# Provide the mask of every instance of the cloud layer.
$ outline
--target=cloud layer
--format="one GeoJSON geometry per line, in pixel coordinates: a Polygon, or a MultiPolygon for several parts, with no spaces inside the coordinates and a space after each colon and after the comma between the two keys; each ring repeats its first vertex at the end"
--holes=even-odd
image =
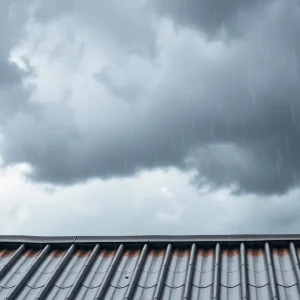
{"type": "Polygon", "coordinates": [[[254,196],[246,196],[242,199],[237,196],[230,195],[228,191],[223,189],[210,193],[197,191],[188,183],[190,175],[171,168],[167,173],[160,170],[141,173],[134,177],[125,179],[115,179],[104,181],[98,179],[91,181],[87,184],[80,184],[70,187],[52,189],[44,185],[35,185],[25,180],[21,174],[29,167],[21,166],[9,167],[5,173],[0,171],[0,186],[6,188],[0,188],[0,201],[1,207],[0,216],[1,234],[54,235],[127,235],[156,234],[211,234],[298,233],[299,223],[299,189],[283,197],[273,196],[266,196],[263,200],[254,196]]]}
{"type": "MultiPolygon", "coordinates": [[[[17,43],[0,42],[0,60],[7,71],[0,73],[0,105],[1,155],[5,165],[26,162],[32,166],[31,178],[37,181],[58,184],[70,184],[97,177],[104,178],[131,176],[140,170],[175,167],[184,171],[191,170],[196,171],[193,181],[197,186],[230,187],[234,193],[283,194],[300,183],[299,143],[300,89],[299,81],[300,39],[300,7],[298,1],[227,1],[220,5],[217,1],[131,1],[123,8],[112,1],[105,3],[90,0],[84,4],[72,0],[61,7],[58,1],[42,2],[37,7],[32,4],[32,15],[22,39],[16,32],[17,43]],[[7,60],[12,49],[26,58],[33,67],[35,76],[26,82],[23,73],[7,60]]],[[[6,16],[11,7],[7,4],[6,16]]]]}

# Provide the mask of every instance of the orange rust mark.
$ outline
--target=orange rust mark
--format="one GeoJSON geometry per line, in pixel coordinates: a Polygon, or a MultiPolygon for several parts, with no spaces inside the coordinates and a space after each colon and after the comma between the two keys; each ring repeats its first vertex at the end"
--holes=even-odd
{"type": "Polygon", "coordinates": [[[115,255],[116,251],[115,249],[102,249],[99,254],[100,256],[105,257],[111,257],[115,255]]]}
{"type": "Polygon", "coordinates": [[[224,249],[222,250],[222,254],[225,256],[234,256],[239,254],[239,249],[235,248],[236,249],[224,249]]]}
{"type": "Polygon", "coordinates": [[[139,256],[141,251],[141,250],[134,249],[136,250],[131,249],[127,249],[124,253],[124,256],[133,257],[139,256]]]}
{"type": "Polygon", "coordinates": [[[272,251],[273,254],[276,255],[282,256],[287,255],[289,254],[289,250],[287,248],[283,248],[277,249],[279,248],[273,248],[272,251]]]}
{"type": "Polygon", "coordinates": [[[12,256],[15,251],[16,250],[8,249],[4,249],[0,250],[0,257],[4,257],[3,258],[7,257],[12,256]]]}
{"type": "Polygon", "coordinates": [[[247,249],[247,254],[253,256],[259,256],[263,254],[264,254],[264,250],[261,248],[257,248],[259,249],[247,249]]]}
{"type": "Polygon", "coordinates": [[[34,257],[38,256],[41,252],[41,250],[29,249],[28,249],[24,252],[24,256],[29,257],[34,257]]]}
{"type": "Polygon", "coordinates": [[[56,249],[58,250],[52,250],[49,255],[52,257],[56,258],[63,257],[65,255],[66,251],[67,250],[60,250],[56,249]]]}
{"type": "Polygon", "coordinates": [[[300,248],[297,248],[297,253],[300,254],[300,248]]]}
{"type": "Polygon", "coordinates": [[[190,251],[189,249],[175,249],[173,253],[173,256],[183,257],[189,255],[190,251]]]}
{"type": "Polygon", "coordinates": [[[149,251],[149,255],[152,256],[156,257],[163,256],[165,254],[165,250],[161,249],[152,249],[149,251]]]}
{"type": "Polygon", "coordinates": [[[196,253],[200,256],[207,257],[214,255],[214,249],[198,249],[198,253],[196,253]]]}
{"type": "Polygon", "coordinates": [[[89,250],[83,249],[79,249],[75,252],[75,256],[80,257],[86,257],[90,256],[90,255],[92,251],[91,249],[89,250]]]}

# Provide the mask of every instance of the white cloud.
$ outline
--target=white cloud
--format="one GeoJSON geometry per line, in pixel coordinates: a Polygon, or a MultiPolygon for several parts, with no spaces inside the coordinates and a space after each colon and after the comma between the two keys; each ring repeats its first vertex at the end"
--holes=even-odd
{"type": "Polygon", "coordinates": [[[114,179],[106,181],[98,180],[92,180],[85,184],[81,184],[71,187],[57,188],[49,194],[47,186],[34,184],[25,179],[24,172],[29,170],[23,165],[19,165],[1,171],[0,182],[0,224],[2,234],[61,235],[80,235],[149,234],[222,234],[271,232],[296,232],[300,224],[298,213],[300,207],[298,190],[290,193],[284,197],[266,197],[264,202],[253,196],[240,197],[231,195],[227,189],[206,193],[202,193],[189,184],[190,174],[186,174],[173,169],[167,171],[157,170],[150,172],[143,172],[135,177],[126,179],[114,179]],[[171,191],[172,197],[166,197],[171,191]]]}
{"type": "Polygon", "coordinates": [[[166,186],[160,188],[160,194],[167,199],[172,197],[173,196],[171,192],[169,191],[168,187],[164,187],[166,186]]]}

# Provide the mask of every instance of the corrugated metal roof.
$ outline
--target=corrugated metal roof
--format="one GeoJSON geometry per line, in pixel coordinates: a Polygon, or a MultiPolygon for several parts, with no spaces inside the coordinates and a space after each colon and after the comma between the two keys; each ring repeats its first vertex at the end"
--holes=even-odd
{"type": "Polygon", "coordinates": [[[300,271],[299,267],[300,251],[300,235],[239,235],[237,236],[161,236],[115,237],[46,237],[0,236],[0,299],[59,299],[91,299],[120,300],[124,299],[143,300],[157,299],[168,300],[190,299],[195,300],[235,300],[240,299],[267,300],[271,299],[290,300],[300,300],[300,271]]]}

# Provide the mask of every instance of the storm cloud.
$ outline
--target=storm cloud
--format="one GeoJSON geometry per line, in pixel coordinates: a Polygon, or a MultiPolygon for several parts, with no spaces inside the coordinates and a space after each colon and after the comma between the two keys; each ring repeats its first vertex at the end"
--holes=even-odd
{"type": "MultiPolygon", "coordinates": [[[[300,59],[300,7],[298,1],[226,1],[221,4],[216,1],[130,1],[124,9],[112,2],[100,3],[91,0],[84,4],[77,2],[61,7],[58,1],[44,2],[34,9],[33,20],[40,29],[36,38],[29,38],[27,54],[37,73],[28,97],[18,95],[15,103],[2,101],[5,97],[1,96],[1,110],[15,112],[8,119],[0,112],[2,133],[1,154],[5,166],[26,161],[32,167],[31,178],[36,181],[58,184],[70,184],[96,177],[105,178],[131,176],[140,170],[175,167],[184,170],[197,170],[197,175],[191,179],[198,186],[208,185],[212,188],[229,187],[235,193],[282,194],[300,184],[300,133],[299,129],[300,105],[299,63],[300,59]],[[26,101],[31,109],[17,110],[26,101]],[[41,99],[42,90],[47,99],[41,99]]],[[[21,85],[18,70],[8,64],[7,55],[3,57],[9,71],[1,73],[0,95],[12,84],[21,85]]]]}
{"type": "Polygon", "coordinates": [[[220,38],[221,33],[227,32],[230,37],[242,34],[246,26],[253,25],[255,25],[251,22],[247,22],[251,19],[255,22],[257,17],[261,17],[264,15],[264,11],[268,4],[276,1],[274,0],[256,0],[252,1],[234,0],[230,0],[225,2],[221,2],[217,0],[207,1],[208,0],[203,1],[187,0],[183,1],[177,0],[174,1],[170,0],[154,0],[155,8],[158,13],[164,16],[171,18],[176,26],[180,27],[185,26],[190,26],[203,32],[207,38],[220,38]]]}

